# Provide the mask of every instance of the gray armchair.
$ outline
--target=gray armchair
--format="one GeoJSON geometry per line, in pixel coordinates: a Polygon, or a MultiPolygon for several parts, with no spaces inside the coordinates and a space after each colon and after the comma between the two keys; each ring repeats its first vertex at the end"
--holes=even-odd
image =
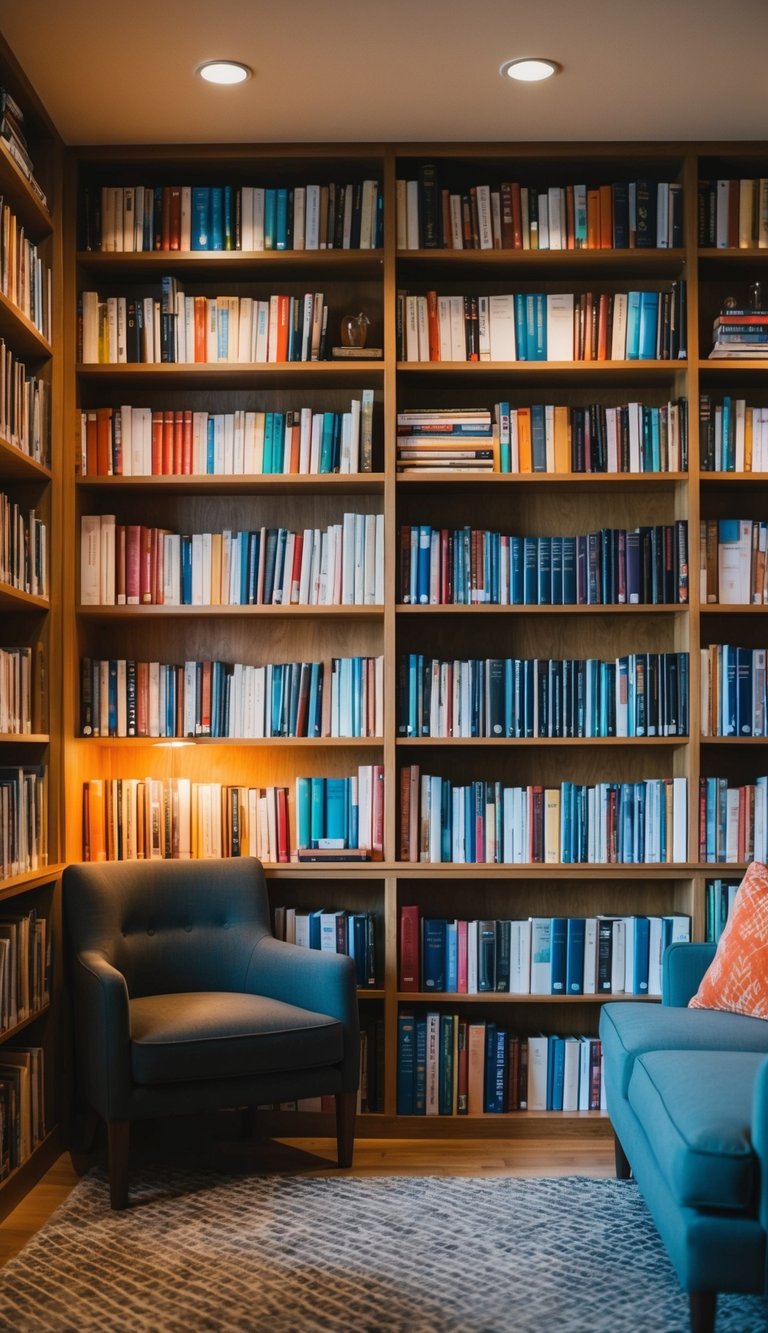
{"type": "Polygon", "coordinates": [[[102,1117],[107,1124],[111,1205],[117,1210],[127,1205],[129,1130],[131,1120],[283,1101],[326,1094],[335,1095],[339,1166],[352,1164],[360,1047],[355,971],[351,958],[309,950],[276,940],[271,933],[266,885],[260,862],[254,858],[215,861],[149,861],[69,865],[63,875],[63,899],[70,960],[77,1096],[102,1117]]]}

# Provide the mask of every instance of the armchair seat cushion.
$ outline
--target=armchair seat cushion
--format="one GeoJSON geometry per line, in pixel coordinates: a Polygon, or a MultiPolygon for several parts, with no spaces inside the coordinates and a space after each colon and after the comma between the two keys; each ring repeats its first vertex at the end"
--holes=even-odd
{"type": "Polygon", "coordinates": [[[758,1163],[751,1146],[752,1099],[756,1072],[765,1057],[761,1053],[686,1051],[651,1051],[635,1060],[628,1091],[628,1100],[639,1121],[652,1136],[653,1150],[660,1169],[677,1202],[685,1207],[747,1212],[754,1210],[757,1193],[758,1163]]]}
{"type": "Polygon", "coordinates": [[[735,1050],[768,1054],[768,1024],[765,1020],[712,1010],[682,1008],[628,1001],[608,1003],[601,1012],[600,1031],[605,1056],[622,1096],[626,1098],[635,1059],[648,1051],[728,1051],[735,1050]]]}
{"type": "Polygon", "coordinates": [[[344,1032],[342,1023],[333,1018],[266,997],[244,993],[211,991],[152,995],[135,998],[129,1001],[131,1041],[130,1045],[131,1073],[136,1084],[151,1085],[271,1074],[288,1070],[309,1069],[341,1063],[344,1057],[344,1032]]]}

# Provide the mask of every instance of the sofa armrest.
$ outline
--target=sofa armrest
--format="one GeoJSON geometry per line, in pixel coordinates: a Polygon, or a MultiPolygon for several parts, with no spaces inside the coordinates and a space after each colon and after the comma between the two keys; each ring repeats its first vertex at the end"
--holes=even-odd
{"type": "Polygon", "coordinates": [[[357,1091],[359,1079],[360,1042],[356,974],[353,960],[345,955],[309,949],[284,942],[264,935],[255,946],[247,974],[246,987],[249,992],[259,994],[338,1019],[344,1026],[344,1091],[357,1091]]]}
{"type": "Polygon", "coordinates": [[[759,1220],[764,1230],[768,1230],[768,1057],[758,1067],[753,1092],[752,1121],[751,1137],[753,1149],[759,1159],[759,1187],[758,1210],[759,1220]]]}
{"type": "Polygon", "coordinates": [[[130,1023],[128,990],[124,976],[97,951],[87,951],[77,955],[73,977],[74,989],[74,1032],[76,1061],[81,1065],[86,1096],[93,1107],[104,1119],[111,1120],[123,1118],[127,1113],[131,1087],[130,1064],[130,1023]]]}
{"type": "Polygon", "coordinates": [[[716,946],[712,944],[677,942],[668,946],[664,953],[662,964],[662,1004],[684,1008],[697,990],[701,980],[715,955],[716,946]]]}

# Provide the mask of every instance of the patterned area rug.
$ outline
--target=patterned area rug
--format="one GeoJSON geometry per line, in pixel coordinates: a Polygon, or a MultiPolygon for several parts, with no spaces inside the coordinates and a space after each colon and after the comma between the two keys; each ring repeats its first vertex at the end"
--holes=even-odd
{"type": "MultiPolygon", "coordinates": [[[[556,1333],[685,1333],[689,1311],[640,1195],[633,1183],[575,1177],[558,1179],[230,1177],[177,1170],[132,1180],[130,1209],[121,1215],[110,1212],[105,1177],[96,1173],[84,1179],[27,1247],[0,1272],[0,1329],[41,1333],[93,1330],[115,1333],[195,1333],[199,1330],[287,1333],[353,1330],[357,1333],[556,1333]]],[[[768,1328],[765,1301],[728,1295],[719,1300],[717,1333],[753,1333],[768,1328]]]]}

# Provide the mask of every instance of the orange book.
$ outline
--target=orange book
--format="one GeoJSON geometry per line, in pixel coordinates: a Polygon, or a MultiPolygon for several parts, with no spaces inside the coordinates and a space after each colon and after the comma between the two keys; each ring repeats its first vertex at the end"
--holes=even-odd
{"type": "Polygon", "coordinates": [[[207,299],[203,296],[194,296],[194,362],[203,362],[207,361],[207,299]]]}
{"type": "Polygon", "coordinates": [[[594,249],[600,248],[601,226],[600,194],[598,189],[587,190],[587,248],[594,249]]]}
{"type": "MultiPolygon", "coordinates": [[[[296,475],[299,471],[301,429],[300,426],[300,412],[287,414],[291,417],[290,428],[289,473],[296,475]]],[[[288,416],[285,423],[288,429],[288,416]]]]}
{"type": "Polygon", "coordinates": [[[613,249],[613,217],[612,188],[610,184],[600,186],[599,190],[600,198],[600,248],[607,249],[613,249]]]}
{"type": "Polygon", "coordinates": [[[108,476],[113,474],[112,457],[112,408],[102,408],[96,408],[97,456],[97,474],[101,476],[108,476]]]}
{"type": "Polygon", "coordinates": [[[753,434],[753,408],[747,407],[745,414],[744,466],[744,472],[752,472],[753,434]]]}
{"type": "Polygon", "coordinates": [[[165,411],[163,417],[162,455],[161,464],[161,475],[173,475],[174,434],[174,411],[165,411]]]}
{"type": "Polygon", "coordinates": [[[107,861],[104,810],[104,784],[102,779],[92,779],[84,784],[84,851],[86,859],[92,861],[107,861]]]}
{"type": "Polygon", "coordinates": [[[554,409],[554,441],[555,473],[569,473],[572,467],[569,410],[566,406],[556,405],[554,409]]]}
{"type": "Polygon", "coordinates": [[[183,411],[177,411],[173,413],[173,434],[172,475],[179,476],[182,472],[183,442],[183,411]]]}
{"type": "Polygon", "coordinates": [[[277,362],[286,362],[288,353],[289,317],[289,308],[290,300],[288,296],[278,296],[276,357],[277,362]]]}
{"type": "Polygon", "coordinates": [[[468,1063],[467,1086],[467,1109],[469,1114],[482,1114],[484,1110],[484,1079],[485,1057],[485,1022],[470,1022],[468,1026],[468,1063]]]}
{"type": "Polygon", "coordinates": [[[518,407],[517,413],[519,469],[520,473],[532,473],[532,448],[531,431],[530,408],[526,407],[518,407]]]}
{"type": "Polygon", "coordinates": [[[182,447],[181,470],[182,475],[191,475],[193,470],[193,413],[191,409],[183,410],[182,447]]]}

